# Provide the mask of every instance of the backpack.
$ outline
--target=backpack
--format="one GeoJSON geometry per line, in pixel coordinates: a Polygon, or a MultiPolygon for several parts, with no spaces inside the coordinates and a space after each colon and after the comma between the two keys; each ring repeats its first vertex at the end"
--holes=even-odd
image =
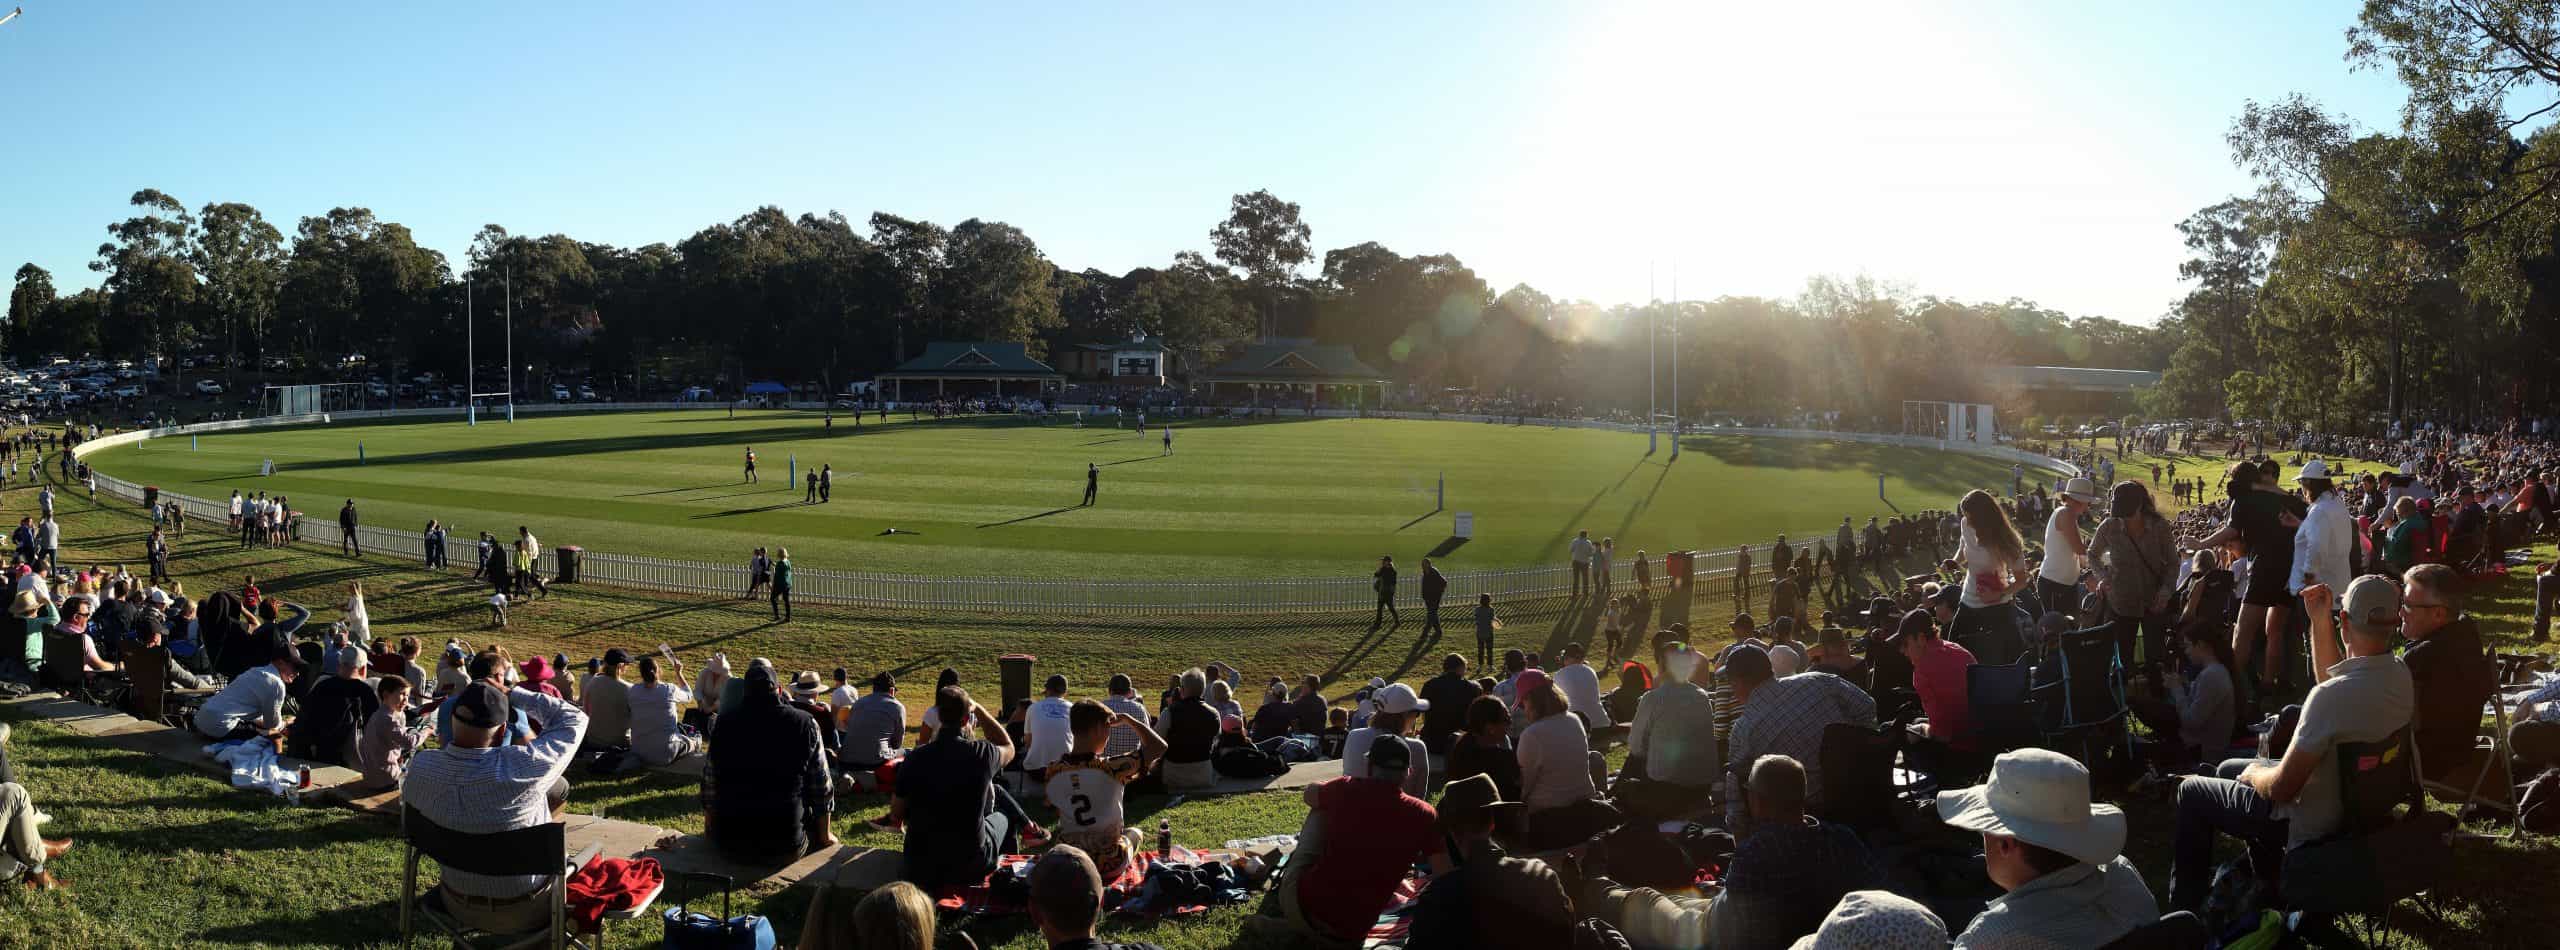
{"type": "Polygon", "coordinates": [[[1242,778],[1259,778],[1279,776],[1287,772],[1290,766],[1279,757],[1250,746],[1231,746],[1215,751],[1211,760],[1214,771],[1223,776],[1242,778]]]}

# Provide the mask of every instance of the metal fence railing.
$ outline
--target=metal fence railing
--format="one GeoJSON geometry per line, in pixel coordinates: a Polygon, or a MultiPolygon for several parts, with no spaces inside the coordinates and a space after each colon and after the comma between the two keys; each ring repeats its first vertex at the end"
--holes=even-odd
{"type": "MultiPolygon", "coordinates": [[[[1001,576],[961,577],[839,570],[795,564],[795,601],[879,608],[1094,615],[1185,613],[1231,615],[1321,613],[1370,610],[1378,600],[1367,572],[1315,577],[1112,580],[1001,576]]],[[[577,571],[581,582],[640,590],[701,595],[745,594],[750,574],[744,561],[720,563],[582,550],[577,571]]],[[[1443,603],[1448,622],[1461,622],[1479,594],[1492,594],[1498,603],[1572,594],[1572,566],[1562,562],[1518,568],[1445,573],[1448,584],[1443,603]]],[[[1690,552],[1693,597],[1732,593],[1737,548],[1690,552]]],[[[423,534],[359,525],[356,536],[364,553],[408,559],[424,567],[428,542],[423,534]]],[[[157,503],[178,503],[193,528],[227,529],[230,503],[162,491],[157,503]]],[[[296,519],[292,540],[329,549],[339,548],[343,534],[332,510],[306,512],[296,519]]],[[[474,570],[480,558],[478,533],[446,522],[446,571],[474,570]]],[[[92,471],[97,495],[141,504],[149,487],[92,471]]],[[[75,454],[143,438],[189,433],[198,426],[110,435],[81,445],[75,454]]],[[[1399,610],[1422,608],[1419,571],[1407,569],[1395,594],[1399,610]]],[[[545,576],[560,576],[560,548],[539,551],[535,568],[545,576]]],[[[1634,582],[1632,559],[1612,564],[1610,586],[1623,591],[1634,582]]],[[[1996,455],[2060,471],[2061,463],[2003,447],[1996,455]]],[[[1669,556],[1653,561],[1654,583],[1672,584],[1669,556]]],[[[494,532],[497,549],[511,552],[513,534],[494,532]]],[[[1826,529],[1797,535],[1808,542],[1831,535],[1826,529]]],[[[211,425],[239,429],[245,420],[211,425]]],[[[1766,565],[1765,551],[1755,549],[1755,559],[1766,565]]],[[[1867,436],[1861,441],[1888,441],[1890,437],[1867,436]]]]}

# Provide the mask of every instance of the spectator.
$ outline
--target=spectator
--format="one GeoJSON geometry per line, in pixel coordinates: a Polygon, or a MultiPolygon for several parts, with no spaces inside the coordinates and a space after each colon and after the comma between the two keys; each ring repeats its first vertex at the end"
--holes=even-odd
{"type": "Polygon", "coordinates": [[[604,651],[598,671],[589,675],[580,689],[581,705],[591,719],[586,741],[591,748],[630,747],[633,710],[630,698],[630,685],[621,678],[623,667],[630,663],[629,654],[622,647],[612,647],[604,651]]]}
{"type": "Polygon", "coordinates": [[[1416,765],[1411,747],[1401,742],[1373,742],[1367,747],[1364,774],[1348,774],[1307,788],[1302,795],[1309,809],[1295,849],[1257,915],[1247,920],[1245,933],[1272,944],[1357,949],[1419,860],[1428,859],[1435,873],[1450,868],[1432,805],[1403,792],[1408,769],[1416,765]]]}
{"type": "Polygon", "coordinates": [[[1165,755],[1164,782],[1168,788],[1176,790],[1198,790],[1214,786],[1218,779],[1210,761],[1220,730],[1220,715],[1202,697],[1207,687],[1207,675],[1195,667],[1180,674],[1178,695],[1159,722],[1169,747],[1165,755]]]}
{"type": "Polygon", "coordinates": [[[267,664],[245,670],[199,707],[194,721],[197,732],[216,741],[254,739],[262,736],[281,744],[289,722],[282,711],[290,684],[298,675],[299,663],[294,653],[288,649],[275,652],[267,664]]]}
{"type": "MultiPolygon", "coordinates": [[[[567,799],[566,771],[575,760],[587,721],[584,712],[553,697],[522,689],[507,691],[477,680],[461,689],[449,703],[454,729],[451,744],[419,754],[402,785],[403,801],[439,826],[456,832],[485,834],[532,827],[553,821],[567,799]],[[516,706],[545,727],[525,745],[505,741],[516,706]]],[[[439,876],[450,914],[468,926],[490,933],[520,933],[544,927],[550,918],[550,889],[561,885],[559,876],[489,876],[446,867],[439,876]]]]}
{"type": "Polygon", "coordinates": [[[1861,890],[1845,895],[1820,924],[1813,934],[1799,939],[1790,950],[1898,950],[1902,948],[1940,948],[1949,945],[1944,921],[1924,905],[1884,890],[1861,890]]]}
{"type": "MultiPolygon", "coordinates": [[[[1148,722],[1148,712],[1144,704],[1135,696],[1133,680],[1125,674],[1114,674],[1108,682],[1108,696],[1103,702],[1105,707],[1115,712],[1125,713],[1138,722],[1148,722]]],[[[1128,726],[1115,726],[1111,731],[1111,737],[1104,754],[1111,756],[1127,755],[1135,751],[1141,744],[1137,730],[1128,726]]],[[[1292,716],[1297,715],[1293,706],[1292,716]]]]}
{"type": "Polygon", "coordinates": [[[1845,826],[1824,824],[1806,814],[1807,770],[1792,758],[1772,755],[1756,760],[1746,782],[1746,806],[1755,820],[1740,841],[1709,912],[1710,945],[1721,949],[1782,947],[1816,928],[1835,903],[1852,891],[1877,885],[1882,877],[1857,835],[1845,826]]]}
{"type": "Polygon", "coordinates": [[[1862,688],[1870,688],[1869,662],[1852,651],[1847,630],[1839,626],[1833,625],[1822,628],[1818,635],[1810,671],[1830,673],[1841,677],[1862,688]]]}
{"type": "Polygon", "coordinates": [[[1593,758],[1585,725],[1567,709],[1565,697],[1542,673],[1532,670],[1523,675],[1517,687],[1531,722],[1521,731],[1516,752],[1522,773],[1522,799],[1527,806],[1520,843],[1525,850],[1541,851],[1578,844],[1615,826],[1620,815],[1600,796],[1593,778],[1593,758]]]}
{"type": "Polygon", "coordinates": [[[1065,698],[1070,683],[1065,676],[1053,674],[1044,682],[1043,696],[1017,712],[1013,718],[1024,726],[1025,744],[1022,755],[1023,772],[1036,774],[1068,752],[1072,743],[1070,712],[1073,704],[1065,698]]]}
{"type": "Polygon", "coordinates": [[[1056,950],[1161,950],[1151,943],[1102,943],[1093,936],[1105,898],[1104,876],[1084,850],[1062,843],[1035,859],[1029,877],[1029,912],[1047,946],[1056,950]]]}
{"type": "Polygon", "coordinates": [[[1566,697],[1568,708],[1581,718],[1590,732],[1596,734],[1614,725],[1602,703],[1598,673],[1587,663],[1585,647],[1581,642],[1568,642],[1561,652],[1562,664],[1551,676],[1552,682],[1566,697]]]}
{"type": "MultiPolygon", "coordinates": [[[[897,881],[870,892],[857,903],[852,913],[853,945],[868,950],[936,950],[936,912],[932,899],[913,884],[897,881]]],[[[974,950],[974,943],[963,934],[954,934],[955,939],[974,950]]]]}
{"type": "Polygon", "coordinates": [[[1426,748],[1434,753],[1446,754],[1466,726],[1471,704],[1480,690],[1467,678],[1468,662],[1464,656],[1452,652],[1443,658],[1443,674],[1426,681],[1418,693],[1425,709],[1420,736],[1426,748]]]}
{"type": "Polygon", "coordinates": [[[1715,707],[1709,691],[1694,681],[1701,673],[1698,654],[1684,648],[1665,655],[1665,679],[1642,697],[1628,735],[1629,765],[1611,789],[1614,796],[1630,814],[1654,820],[1668,820],[1688,816],[1706,807],[1712,801],[1722,768],[1714,725],[1715,707]]]}
{"type": "Polygon", "coordinates": [[[1368,775],[1368,748],[1379,741],[1393,739],[1410,747],[1408,759],[1414,764],[1401,775],[1405,793],[1417,799],[1426,799],[1428,792],[1428,750],[1421,741],[1407,734],[1420,713],[1429,710],[1429,704],[1419,699],[1411,688],[1396,682],[1373,693],[1371,701],[1375,708],[1368,725],[1351,730],[1346,736],[1341,755],[1346,776],[1368,775]]]}
{"type": "MultiPolygon", "coordinates": [[[[742,676],[725,678],[717,692],[704,694],[715,700],[717,714],[724,715],[740,707],[746,695],[742,676]]],[[[746,666],[749,671],[759,668],[766,669],[769,678],[779,681],[779,676],[774,676],[772,662],[766,657],[753,657],[746,666]]]]}
{"type": "Polygon", "coordinates": [[[1234,699],[1233,688],[1228,680],[1214,676],[1207,683],[1204,699],[1222,718],[1233,717],[1240,720],[1244,717],[1241,705],[1234,699]]]}
{"type": "MultiPolygon", "coordinates": [[[[702,750],[701,738],[685,730],[681,723],[681,707],[694,699],[694,695],[676,682],[662,682],[656,656],[644,655],[638,661],[640,682],[625,691],[629,704],[631,745],[635,756],[648,765],[662,767],[702,750]]],[[[674,666],[672,674],[681,678],[682,662],[670,659],[674,666]]]]}
{"type": "Polygon", "coordinates": [[[2043,537],[2043,558],[2038,568],[2036,584],[2037,599],[2049,609],[2075,615],[2078,611],[2080,582],[2085,570],[2084,560],[2091,555],[2095,544],[2081,536],[2080,521],[2097,499],[2095,483],[2085,477],[2074,477],[2067,481],[2047,521],[2043,537]]]}
{"type": "Polygon", "coordinates": [[[2027,574],[2024,557],[2024,542],[1991,494],[1978,489],[1966,494],[1959,503],[1959,545],[1954,560],[1964,572],[1960,609],[1950,629],[1950,637],[1966,647],[1983,662],[1996,665],[2012,663],[2026,648],[2020,630],[2020,610],[2012,601],[2027,574]]]}
{"type": "Polygon", "coordinates": [[[2114,806],[2091,803],[2088,771],[2076,761],[2053,751],[2031,748],[2003,754],[1995,760],[1987,784],[1938,794],[1938,813],[1947,825],[1981,834],[1987,874],[2006,894],[1992,902],[1953,943],[1956,948],[2055,947],[2098,947],[2158,918],[2160,908],[2136,869],[2120,856],[2127,832],[2124,814],[2114,806]]]}
{"type": "Polygon", "coordinates": [[[1250,740],[1258,743],[1289,735],[1296,718],[1295,711],[1289,702],[1287,687],[1275,677],[1268,685],[1264,701],[1255,711],[1250,721],[1248,732],[1250,740]]]}
{"type": "Polygon", "coordinates": [[[1742,705],[1726,749],[1727,816],[1738,835],[1749,830],[1740,779],[1762,755],[1784,755],[1806,765],[1809,776],[1808,799],[1810,806],[1821,805],[1820,748],[1822,731],[1831,724],[1846,723],[1870,730],[1875,727],[1874,700],[1844,680],[1826,673],[1802,673],[1782,678],[1773,677],[1765,651],[1746,643],[1730,650],[1720,674],[1731,684],[1736,702],[1742,705]]]}
{"type": "Polygon", "coordinates": [[[366,680],[368,662],[363,651],[350,649],[342,652],[336,674],[316,682],[303,701],[286,744],[286,754],[325,763],[344,765],[356,762],[356,739],[379,707],[379,698],[373,685],[366,680]]]}
{"type": "Polygon", "coordinates": [[[2157,768],[2183,770],[2218,762],[2234,738],[2237,721],[2237,696],[2228,663],[2230,645],[2220,638],[2200,636],[2185,641],[2185,658],[2196,671],[2191,681],[2173,666],[2164,672],[2166,697],[2129,695],[2128,708],[2154,733],[2153,765],[2157,768]]]}
{"type": "MultiPolygon", "coordinates": [[[[918,747],[931,742],[939,733],[940,724],[938,706],[929,704],[920,721],[916,743],[918,747]]],[[[952,668],[943,668],[937,676],[934,696],[938,696],[941,688],[959,685],[960,679],[958,671],[952,668]]]]}
{"type": "Polygon", "coordinates": [[[74,845],[71,839],[45,839],[40,837],[39,825],[50,819],[37,809],[28,790],[20,782],[9,764],[5,748],[10,736],[10,726],[0,721],[0,847],[23,868],[22,885],[31,890],[57,890],[67,884],[46,868],[46,863],[60,856],[74,845]]]}
{"type": "Polygon", "coordinates": [[[1522,778],[1519,764],[1509,736],[1511,721],[1509,707],[1494,695],[1477,695],[1465,705],[1465,729],[1451,746],[1447,756],[1448,781],[1451,785],[1468,776],[1483,775],[1492,779],[1503,801],[1518,801],[1521,796],[1522,778]]]}
{"type": "Polygon", "coordinates": [[[1503,797],[1491,777],[1480,775],[1450,781],[1437,807],[1436,818],[1455,869],[1433,877],[1419,897],[1411,917],[1411,935],[1406,945],[1417,948],[1484,947],[1500,950],[1546,950],[1571,946],[1576,915],[1560,875],[1543,861],[1510,857],[1492,840],[1498,817],[1518,814],[1524,805],[1503,797]]]}
{"type": "Polygon", "coordinates": [[[362,773],[361,790],[374,793],[396,790],[405,774],[408,761],[419,749],[432,723],[428,718],[412,723],[406,713],[410,700],[411,685],[404,677],[386,673],[376,686],[378,698],[377,708],[366,721],[355,748],[355,764],[362,773]]]}
{"type": "Polygon", "coordinates": [[[1073,705],[1070,715],[1073,737],[1071,750],[1040,772],[1047,799],[1061,817],[1056,836],[1061,845],[1078,848],[1090,855],[1103,876],[1116,878],[1140,849],[1136,833],[1126,827],[1125,808],[1126,786],[1144,776],[1165,751],[1167,743],[1141,720],[1088,700],[1073,705]],[[1139,732],[1142,744],[1134,755],[1113,757],[1102,754],[1114,729],[1123,725],[1139,732]]]}
{"type": "Polygon", "coordinates": [[[994,870],[998,857],[1019,851],[1018,838],[1026,829],[996,808],[998,772],[1014,757],[1014,745],[1002,725],[956,685],[937,690],[936,707],[947,726],[901,760],[892,804],[893,818],[905,828],[903,878],[932,893],[977,884],[994,870]],[[964,724],[974,724],[981,738],[969,738],[964,724]]]}
{"type": "Polygon", "coordinates": [[[884,671],[875,675],[870,684],[870,692],[850,706],[849,713],[842,716],[844,730],[840,746],[845,764],[854,770],[871,771],[899,758],[906,729],[906,709],[895,696],[896,682],[892,674],[884,671]]]}
{"type": "MultiPolygon", "coordinates": [[[[2141,668],[2154,669],[2166,663],[2168,629],[2171,621],[2178,567],[2170,523],[2158,511],[2149,491],[2138,481],[2122,481],[2112,488],[2110,516],[2098,526],[2091,548],[2091,564],[2100,580],[2096,591],[2104,600],[2121,661],[2129,669],[2136,668],[2137,633],[2139,638],[2141,668]]],[[[2057,609],[2050,601],[2046,608],[2057,609]]]]}
{"type": "MultiPolygon", "coordinates": [[[[415,636],[402,636],[395,644],[395,653],[400,659],[400,669],[395,671],[412,686],[412,699],[416,702],[423,702],[427,697],[424,693],[432,688],[433,681],[425,668],[417,662],[422,653],[422,643],[415,636]]],[[[385,674],[396,672],[386,668],[385,674]]]]}
{"type": "MultiPolygon", "coordinates": [[[[2413,683],[2417,715],[2414,739],[2425,778],[2468,787],[2469,781],[2453,781],[2455,776],[2477,775],[2479,765],[2475,741],[2480,732],[2480,708],[2497,689],[2497,674],[2482,645],[2476,622],[2460,610],[2459,576],[2449,565],[2429,564],[2409,569],[2404,576],[2403,633],[2409,642],[2403,658],[2413,683]]],[[[2506,789],[2490,788],[2493,800],[2505,801],[2506,789]]]]}
{"type": "Polygon", "coordinates": [[[739,709],[718,717],[705,776],[710,800],[705,822],[708,835],[725,856],[746,864],[786,863],[808,853],[838,843],[830,827],[833,810],[832,785],[817,721],[804,711],[785,706],[769,668],[753,667],[741,678],[746,690],[739,709]]]}
{"type": "Polygon", "coordinates": [[[2330,835],[2342,821],[2344,808],[2339,781],[2329,757],[2339,743],[2378,741],[2411,723],[2416,703],[2410,670],[2389,650],[2390,640],[2402,623],[2402,597],[2391,579],[2377,574],[2356,578],[2345,598],[2346,636],[2341,660],[2331,610],[2335,597],[2324,583],[2304,588],[2303,602],[2311,620],[2312,651],[2320,679],[2303,702],[2298,725],[2278,760],[2234,759],[2221,763],[2214,776],[2188,777],[2178,789],[2170,900],[2173,910],[2196,910],[2203,905],[2213,869],[2212,848],[2217,831],[2246,842],[2262,880],[2280,867],[2284,849],[2330,835]]]}
{"type": "Polygon", "coordinates": [[[1906,749],[1912,769],[1943,779],[1957,774],[1978,775],[1978,746],[1970,703],[1968,672],[1976,660],[1965,647],[1941,638],[1928,612],[1913,610],[1904,615],[1892,640],[1911,664],[1914,689],[1924,717],[1910,724],[1906,749]]]}

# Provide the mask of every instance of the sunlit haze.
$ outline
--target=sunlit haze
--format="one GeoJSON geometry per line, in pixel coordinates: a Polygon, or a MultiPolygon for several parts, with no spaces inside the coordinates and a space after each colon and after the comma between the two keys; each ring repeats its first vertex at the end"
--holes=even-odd
{"type": "Polygon", "coordinates": [[[188,203],[247,201],[281,226],[339,205],[366,205],[457,261],[479,225],[626,245],[673,241],[763,204],[859,217],[878,209],[950,223],[978,216],[1020,225],[1059,266],[1120,272],[1206,246],[1231,194],[1263,187],[1303,206],[1318,251],[1374,240],[1404,254],[1455,253],[1498,290],[1519,283],[1604,304],[1681,295],[1793,295],[1812,274],[1861,274],[1964,300],[2024,298],[2073,313],[2150,323],[2179,295],[2177,220],[2248,185],[2221,138],[2242,102],[2304,91],[2376,127],[2392,124],[2396,85],[2340,59],[2353,3],[2087,5],[2016,2],[1307,5],[1240,15],[1200,5],[466,4],[437,6],[122,4],[28,0],[26,16],[0,30],[0,76],[11,133],[0,200],[0,263],[46,266],[65,289],[96,283],[86,264],[135,189],[159,188],[188,203]]]}

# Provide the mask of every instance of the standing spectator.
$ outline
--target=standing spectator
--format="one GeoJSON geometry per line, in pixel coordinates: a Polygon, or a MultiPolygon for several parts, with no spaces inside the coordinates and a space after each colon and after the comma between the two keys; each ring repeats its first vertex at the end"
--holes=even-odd
{"type": "Polygon", "coordinates": [[[805,712],[784,705],[769,668],[751,667],[744,676],[745,696],[738,709],[718,717],[705,777],[712,792],[706,823],[710,838],[725,856],[744,863],[786,862],[838,842],[830,827],[833,813],[832,787],[818,722],[805,712]]]}
{"type": "Polygon", "coordinates": [[[2078,593],[2092,545],[2080,533],[2080,520],[2097,499],[2095,484],[2087,477],[2075,477],[2066,482],[2046,523],[2043,539],[2043,558],[2038,568],[2036,587],[2038,601],[2048,611],[2063,613],[2066,617],[2077,618],[2082,600],[2078,593]]]}
{"type": "Polygon", "coordinates": [[[1495,614],[1490,593],[1480,593],[1474,612],[1474,621],[1477,650],[1477,665],[1490,668],[1493,660],[1494,633],[1499,624],[1495,614]]]}
{"type": "Polygon", "coordinates": [[[358,513],[352,498],[348,498],[338,514],[338,521],[341,534],[341,555],[361,557],[362,553],[360,540],[357,535],[359,520],[358,513]]]}
{"type": "Polygon", "coordinates": [[[1368,747],[1363,775],[1348,774],[1307,788],[1302,796],[1310,808],[1296,848],[1257,915],[1247,920],[1244,932],[1280,946],[1358,947],[1418,860],[1428,859],[1436,871],[1450,867],[1432,805],[1405,792],[1407,770],[1417,765],[1408,746],[1398,742],[1377,742],[1368,747]]]}
{"type": "Polygon", "coordinates": [[[1590,569],[1592,574],[1594,597],[1595,601],[1606,597],[1612,586],[1613,561],[1614,557],[1614,538],[1603,538],[1591,559],[1590,569]]]}
{"type": "Polygon", "coordinates": [[[1426,611],[1426,620],[1421,633],[1428,637],[1437,637],[1443,632],[1439,617],[1442,602],[1448,587],[1448,581],[1429,557],[1421,559],[1422,570],[1421,591],[1426,611]]]}
{"type": "Polygon", "coordinates": [[[60,537],[60,527],[48,508],[37,528],[36,537],[41,559],[40,568],[51,568],[58,565],[60,537]]]}
{"type": "Polygon", "coordinates": [[[770,582],[770,563],[764,547],[755,547],[749,562],[750,583],[744,596],[751,600],[756,592],[770,582]]]}
{"type": "Polygon", "coordinates": [[[681,724],[681,706],[695,698],[681,684],[682,662],[674,660],[672,672],[679,682],[662,682],[656,656],[644,655],[638,661],[640,682],[625,691],[630,710],[631,743],[634,754],[645,764],[662,767],[701,750],[701,738],[687,732],[681,724]]]}
{"type": "Polygon", "coordinates": [[[1746,613],[1750,611],[1750,593],[1752,582],[1752,566],[1753,562],[1749,546],[1745,544],[1737,547],[1733,584],[1734,605],[1737,612],[1746,613]]]}
{"type": "Polygon", "coordinates": [[[446,550],[447,531],[438,519],[430,519],[423,531],[422,538],[426,569],[434,570],[442,569],[449,566],[446,550]]]}
{"type": "Polygon", "coordinates": [[[1976,488],[1959,501],[1959,546],[1954,559],[1964,572],[1960,609],[1948,634],[1985,664],[2001,665],[2013,662],[2026,648],[2020,629],[2020,610],[2012,601],[2026,572],[2023,541],[1992,495],[1976,488]]]}
{"type": "Polygon", "coordinates": [[[537,568],[541,542],[524,526],[520,526],[515,548],[514,566],[516,575],[516,594],[522,595],[528,585],[547,598],[548,588],[537,568]]]}
{"type": "Polygon", "coordinates": [[[168,569],[168,565],[170,553],[168,543],[162,528],[155,526],[146,540],[146,555],[149,565],[149,582],[156,584],[174,580],[168,569]]]}
{"type": "MultiPolygon", "coordinates": [[[[582,712],[565,702],[526,690],[503,691],[490,683],[473,682],[451,699],[453,732],[451,744],[419,754],[402,785],[403,801],[440,827],[469,835],[530,828],[551,821],[567,800],[566,771],[575,760],[587,720],[582,712]],[[508,723],[519,708],[545,727],[525,745],[507,742],[508,723]]],[[[559,876],[490,876],[445,867],[439,877],[449,910],[459,922],[490,933],[518,933],[540,928],[549,920],[551,887],[562,886],[559,876]]]]}
{"type": "Polygon", "coordinates": [[[787,548],[777,547],[773,571],[772,590],[769,600],[773,618],[779,621],[788,622],[792,619],[791,608],[791,596],[793,589],[793,568],[787,548]]]}
{"type": "Polygon", "coordinates": [[[2030,748],[2003,754],[1995,761],[1987,784],[1938,794],[1937,807],[1944,824],[1981,834],[1986,872],[2005,893],[1989,905],[1953,943],[1958,950],[1989,950],[2014,947],[2100,947],[2159,917],[2161,908],[2135,868],[2120,855],[2128,832],[2121,809],[2091,802],[2088,771],[2081,764],[2053,751],[2030,748]]]}
{"type": "Polygon", "coordinates": [[[1577,597],[1583,594],[1591,583],[1590,568],[1598,547],[1589,539],[1589,533],[1587,529],[1579,531],[1569,546],[1569,552],[1572,571],[1572,595],[1577,597]]]}
{"type": "MultiPolygon", "coordinates": [[[[1649,601],[1651,595],[1652,569],[1645,550],[1638,549],[1632,566],[1634,580],[1638,588],[1638,596],[1649,601]]],[[[1615,657],[1613,644],[1612,662],[1615,657]]]]}
{"type": "Polygon", "coordinates": [[[2154,670],[2166,662],[2168,629],[2175,616],[2169,611],[2176,591],[2177,563],[2173,542],[2173,526],[2158,511],[2148,489],[2138,481],[2118,482],[2112,490],[2110,516],[2098,526],[2091,548],[2091,564],[2099,578],[2098,592],[2105,598],[2121,661],[2128,670],[2136,667],[2136,633],[2141,633],[2141,668],[2154,670]]]}
{"type": "Polygon", "coordinates": [[[1372,626],[1372,631],[1384,625],[1390,615],[1394,616],[1396,624],[1400,626],[1401,618],[1394,602],[1397,583],[1397,572],[1390,556],[1381,556],[1378,567],[1373,573],[1373,588],[1378,598],[1372,626]]]}

